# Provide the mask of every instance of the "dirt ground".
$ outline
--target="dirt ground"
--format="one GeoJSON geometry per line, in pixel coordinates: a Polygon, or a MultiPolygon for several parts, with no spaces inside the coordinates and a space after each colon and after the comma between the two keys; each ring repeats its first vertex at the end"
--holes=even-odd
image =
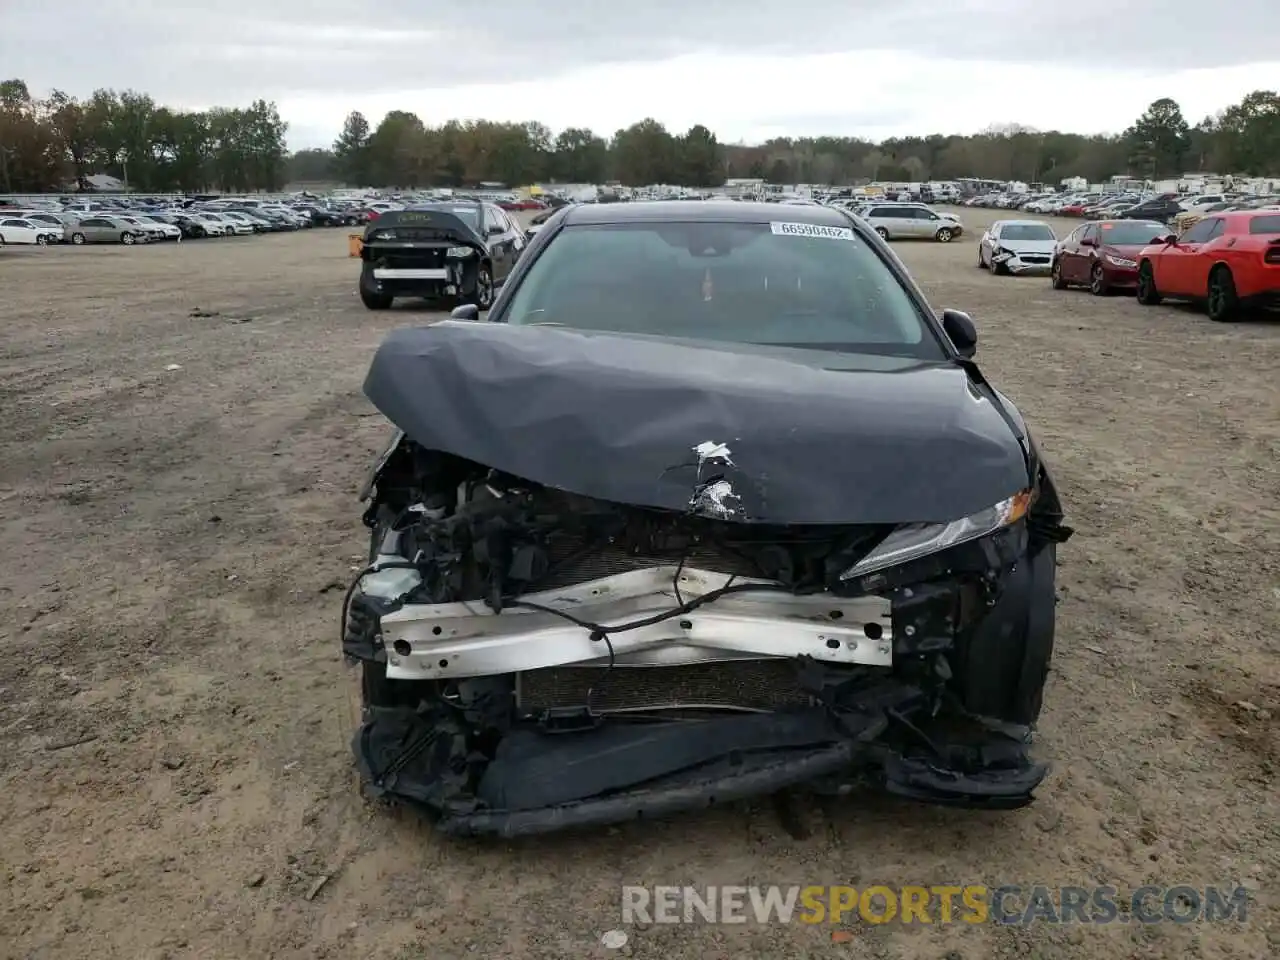
{"type": "MultiPolygon", "coordinates": [[[[1274,892],[1280,881],[1280,666],[1280,322],[1215,325],[1192,310],[1051,290],[1045,278],[996,278],[976,269],[976,239],[897,245],[936,305],[969,309],[979,326],[981,364],[1021,406],[1057,472],[1077,535],[1061,552],[1058,648],[1038,745],[1056,768],[1034,807],[1010,815],[954,812],[869,797],[801,807],[812,836],[792,840],[768,802],[608,830],[512,843],[445,842],[412,817],[368,805],[358,794],[347,741],[357,715],[338,645],[339,599],[366,542],[354,490],[388,429],[359,392],[369,358],[386,330],[433,316],[409,310],[373,314],[359,304],[343,230],[138,248],[7,249],[0,257],[0,769],[0,955],[7,958],[531,958],[608,956],[600,935],[619,926],[621,884],[1113,884],[1244,884],[1254,895],[1247,925],[848,927],[835,941],[827,925],[630,927],[623,954],[650,958],[789,957],[946,958],[1262,957],[1280,951],[1274,892]]],[[[992,215],[961,210],[971,232],[992,215]]]]}

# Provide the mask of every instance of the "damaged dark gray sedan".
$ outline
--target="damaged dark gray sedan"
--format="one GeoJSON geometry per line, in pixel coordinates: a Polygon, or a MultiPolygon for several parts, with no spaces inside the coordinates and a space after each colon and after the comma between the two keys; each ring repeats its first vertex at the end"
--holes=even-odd
{"type": "Polygon", "coordinates": [[[973,359],[977,335],[966,314],[933,312],[897,257],[866,225],[835,208],[667,202],[572,206],[554,215],[529,247],[485,321],[464,305],[449,322],[391,333],[376,353],[364,392],[397,429],[364,490],[371,559],[343,603],[343,651],[363,667],[364,720],[353,742],[359,769],[375,793],[423,807],[446,833],[515,835],[653,816],[800,788],[843,795],[868,784],[917,801],[1008,810],[1029,803],[1047,768],[1028,753],[1054,644],[1056,546],[1070,535],[1051,475],[1016,408],[987,381],[973,359]]]}

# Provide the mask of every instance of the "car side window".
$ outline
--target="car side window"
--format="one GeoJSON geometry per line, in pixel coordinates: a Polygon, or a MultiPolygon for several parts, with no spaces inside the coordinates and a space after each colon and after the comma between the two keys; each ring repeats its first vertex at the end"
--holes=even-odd
{"type": "Polygon", "coordinates": [[[930,210],[922,208],[916,208],[914,214],[916,219],[931,221],[941,219],[937,214],[930,210]]]}
{"type": "Polygon", "coordinates": [[[484,226],[487,233],[493,226],[501,229],[505,229],[501,220],[500,213],[496,207],[489,205],[484,205],[483,209],[484,215],[484,226]]]}
{"type": "Polygon", "coordinates": [[[1216,225],[1222,222],[1220,218],[1200,220],[1190,227],[1182,236],[1180,240],[1187,243],[1202,243],[1211,238],[1216,225]]]}
{"type": "Polygon", "coordinates": [[[1080,238],[1082,240],[1097,240],[1099,232],[1097,225],[1090,225],[1092,226],[1085,227],[1080,238]]]}
{"type": "Polygon", "coordinates": [[[1220,236],[1225,232],[1225,221],[1220,218],[1216,218],[1212,221],[1213,227],[1207,239],[1212,240],[1220,236]]]}

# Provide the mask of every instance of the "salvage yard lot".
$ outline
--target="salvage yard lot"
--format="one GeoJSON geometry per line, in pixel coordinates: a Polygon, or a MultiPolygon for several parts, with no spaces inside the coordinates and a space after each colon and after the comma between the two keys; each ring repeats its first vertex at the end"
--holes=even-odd
{"type": "Polygon", "coordinates": [[[338,646],[338,604],[366,543],[354,491],[388,429],[359,393],[368,360],[386,330],[436,316],[411,309],[372,313],[361,307],[343,233],[326,231],[143,248],[58,248],[0,253],[0,550],[7,574],[0,582],[0,956],[40,958],[590,957],[607,955],[599,935],[619,925],[621,884],[1144,884],[1246,884],[1258,897],[1248,926],[855,928],[852,941],[832,943],[829,927],[656,927],[629,931],[631,956],[655,957],[1259,957],[1280,950],[1272,893],[1280,882],[1280,666],[1280,321],[1215,325],[1195,311],[1050,290],[1047,279],[994,277],[976,269],[976,234],[997,213],[960,210],[969,232],[954,244],[897,244],[935,305],[970,310],[980,330],[980,363],[1021,407],[1056,471],[1077,536],[1061,550],[1058,644],[1039,744],[1056,768],[1034,807],[1010,815],[952,812],[869,797],[800,806],[811,836],[792,840],[768,803],[666,821],[509,844],[443,841],[413,819],[369,806],[359,797],[347,742],[358,712],[338,646]]]}

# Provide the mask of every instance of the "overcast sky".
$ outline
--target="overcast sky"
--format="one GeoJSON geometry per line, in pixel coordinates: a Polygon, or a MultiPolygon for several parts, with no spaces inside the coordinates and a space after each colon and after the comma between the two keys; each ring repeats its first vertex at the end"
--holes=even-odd
{"type": "Polygon", "coordinates": [[[970,133],[996,123],[1087,132],[1119,132],[1158,96],[1173,96],[1193,123],[1259,88],[1280,88],[1280,0],[1114,0],[1075,8],[1042,0],[690,0],[485,0],[477,6],[428,0],[63,0],[46,3],[0,0],[0,73],[25,79],[38,96],[56,87],[82,97],[99,87],[138,89],[173,107],[236,106],[260,97],[278,102],[294,148],[329,145],[349,110],[361,110],[374,123],[390,109],[410,109],[431,125],[453,117],[543,121],[554,130],[583,125],[605,135],[649,115],[679,132],[700,121],[726,142],[754,142],[778,135],[854,135],[872,139],[937,132],[970,133]]]}

